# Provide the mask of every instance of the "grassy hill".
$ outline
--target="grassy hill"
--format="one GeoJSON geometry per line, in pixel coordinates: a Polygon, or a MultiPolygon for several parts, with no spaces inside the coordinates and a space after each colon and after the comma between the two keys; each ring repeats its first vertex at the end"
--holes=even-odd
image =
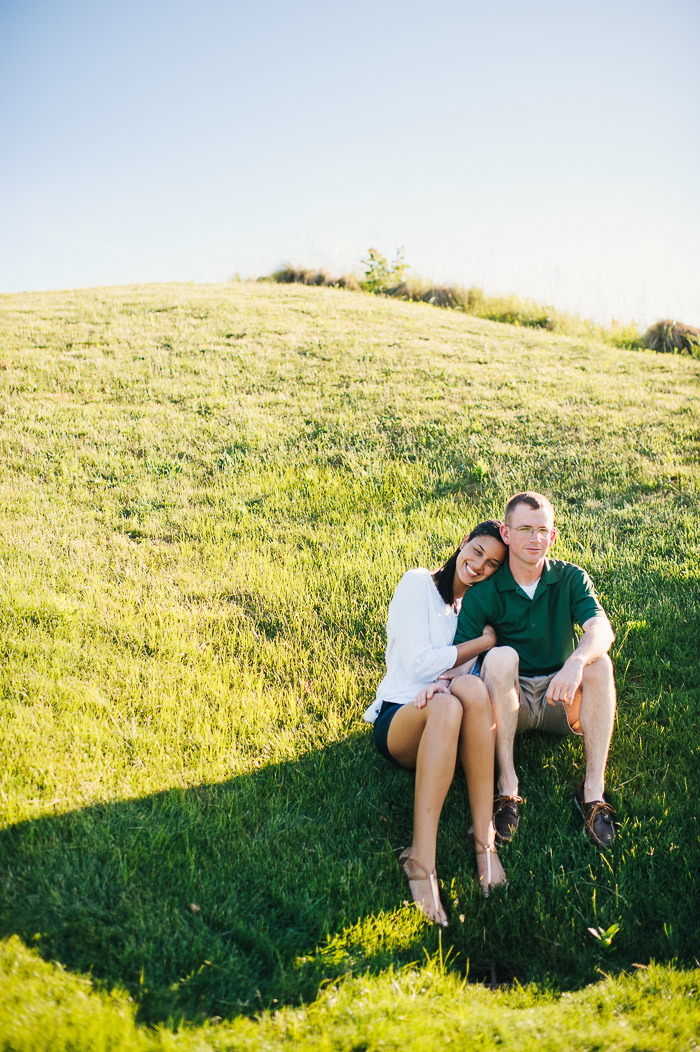
{"type": "Polygon", "coordinates": [[[489,1049],[691,1048],[697,1040],[699,815],[698,695],[700,362],[487,321],[425,305],[301,286],[236,285],[139,287],[0,297],[2,587],[0,913],[0,1049],[442,1048],[446,1043],[489,1049]],[[585,565],[612,620],[619,709],[608,771],[609,792],[622,828],[613,850],[604,856],[583,840],[572,792],[584,766],[580,743],[532,736],[517,744],[525,814],[516,841],[502,853],[510,884],[484,901],[474,883],[466,792],[458,778],[447,800],[438,843],[438,869],[453,922],[441,936],[407,906],[394,853],[411,839],[412,780],[377,757],[361,715],[381,676],[387,601],[406,567],[437,564],[472,523],[501,512],[508,495],[527,486],[548,492],[558,510],[557,556],[585,565]]]}

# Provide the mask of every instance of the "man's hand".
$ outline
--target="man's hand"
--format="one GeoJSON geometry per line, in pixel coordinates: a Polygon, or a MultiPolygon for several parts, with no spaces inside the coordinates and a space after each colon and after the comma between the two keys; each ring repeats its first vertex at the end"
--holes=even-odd
{"type": "Polygon", "coordinates": [[[495,646],[496,646],[497,640],[496,632],[491,625],[485,624],[482,633],[482,638],[484,641],[484,650],[489,650],[495,646]]]}
{"type": "Polygon", "coordinates": [[[576,648],[550,683],[546,695],[548,701],[551,705],[560,700],[567,705],[572,705],[577,691],[582,682],[584,668],[608,652],[615,637],[607,617],[603,614],[597,614],[582,625],[582,635],[576,648]]]}
{"type": "Polygon", "coordinates": [[[551,681],[546,692],[546,699],[551,705],[560,700],[566,705],[571,705],[582,681],[585,664],[582,658],[573,653],[551,681]]]}
{"type": "Polygon", "coordinates": [[[432,697],[438,693],[450,693],[450,682],[444,679],[433,682],[419,692],[414,699],[414,703],[417,708],[423,708],[432,697]]]}

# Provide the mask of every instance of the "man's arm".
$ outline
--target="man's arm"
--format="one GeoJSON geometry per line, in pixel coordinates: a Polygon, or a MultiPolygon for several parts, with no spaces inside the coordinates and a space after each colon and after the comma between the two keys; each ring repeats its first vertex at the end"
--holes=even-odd
{"type": "MultiPolygon", "coordinates": [[[[486,610],[479,601],[480,597],[471,593],[476,593],[478,588],[468,589],[463,599],[458,618],[454,640],[454,644],[458,646],[464,642],[474,640],[481,636],[485,625],[491,623],[486,610]]],[[[485,585],[478,586],[483,589],[485,585]]],[[[466,656],[461,660],[466,660],[466,656]]]]}
{"type": "Polygon", "coordinates": [[[570,705],[582,681],[584,668],[597,660],[609,651],[615,636],[607,616],[603,613],[590,618],[582,625],[582,636],[576,648],[550,683],[546,695],[546,699],[553,702],[559,700],[570,705]]]}

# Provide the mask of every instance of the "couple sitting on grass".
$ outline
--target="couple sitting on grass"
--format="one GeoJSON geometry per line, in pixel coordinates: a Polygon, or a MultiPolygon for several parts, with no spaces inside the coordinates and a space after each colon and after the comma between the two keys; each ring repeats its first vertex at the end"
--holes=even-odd
{"type": "Polygon", "coordinates": [[[415,771],[413,841],[398,859],[414,900],[428,919],[444,926],[448,922],[440,900],[435,865],[439,816],[459,759],[466,776],[472,820],[478,881],[486,896],[491,886],[507,882],[495,845],[509,842],[518,827],[521,801],[513,758],[515,735],[532,729],[583,736],[586,762],[585,777],[575,790],[575,801],[584,818],[584,832],[595,845],[606,848],[614,838],[613,810],[604,799],[604,773],[615,713],[615,691],[612,665],[607,653],[615,637],[586,572],[572,563],[546,558],[556,536],[553,507],[545,495],[525,491],[507,502],[504,523],[491,520],[478,524],[442,568],[431,574],[427,569],[410,570],[402,578],[388,608],[386,674],[364,719],[374,724],[374,741],[379,751],[392,762],[415,771]],[[498,759],[497,794],[494,798],[494,757],[498,759]],[[580,626],[582,636],[576,641],[574,625],[580,626]]]}

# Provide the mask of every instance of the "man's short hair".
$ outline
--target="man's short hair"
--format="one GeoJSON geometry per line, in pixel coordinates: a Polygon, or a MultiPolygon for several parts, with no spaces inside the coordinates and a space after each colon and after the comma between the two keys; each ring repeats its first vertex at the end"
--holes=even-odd
{"type": "Polygon", "coordinates": [[[533,491],[526,491],[517,494],[510,499],[505,509],[504,519],[507,523],[512,513],[518,505],[524,504],[534,510],[543,509],[550,511],[552,516],[552,521],[554,518],[554,509],[550,500],[545,496],[533,491]]]}

